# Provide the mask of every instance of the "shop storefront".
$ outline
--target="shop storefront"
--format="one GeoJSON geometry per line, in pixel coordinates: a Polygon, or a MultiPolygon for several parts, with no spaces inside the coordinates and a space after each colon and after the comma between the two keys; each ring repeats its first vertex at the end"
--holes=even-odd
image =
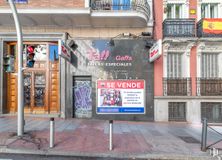
{"type": "Polygon", "coordinates": [[[91,40],[74,40],[78,47],[71,56],[71,63],[64,60],[61,61],[61,75],[65,76],[61,80],[61,87],[66,86],[66,90],[62,90],[61,95],[61,105],[66,104],[64,109],[66,117],[89,118],[115,119],[126,120],[153,120],[153,107],[153,64],[149,62],[149,50],[145,47],[146,41],[142,39],[126,39],[111,41],[108,39],[95,39],[91,40]],[[100,97],[104,97],[106,95],[105,107],[112,107],[114,112],[117,107],[119,112],[118,114],[105,115],[103,114],[97,114],[100,97]],[[105,81],[111,81],[116,84],[123,89],[128,87],[128,96],[124,95],[120,89],[117,91],[109,85],[109,89],[104,90],[100,90],[97,82],[102,80],[105,81]],[[132,107],[128,114],[120,113],[122,112],[121,107],[125,107],[119,103],[115,102],[118,98],[116,96],[122,93],[121,98],[129,99],[125,103],[132,103],[126,106],[132,107]],[[140,107],[135,104],[140,103],[145,109],[138,109],[138,113],[131,114],[133,108],[140,107]],[[136,92],[135,88],[134,88],[137,82],[145,85],[136,92]],[[139,95],[134,98],[132,94],[139,95]]]}
{"type": "MultiPolygon", "coordinates": [[[[24,40],[24,47],[23,57],[24,69],[24,97],[25,113],[30,114],[57,114],[62,117],[110,119],[129,120],[154,120],[153,69],[153,64],[149,62],[149,49],[145,47],[148,40],[140,39],[120,39],[112,41],[109,39],[72,39],[76,46],[71,46],[67,45],[72,40],[68,39],[66,43],[60,34],[58,37],[42,41],[37,38],[32,41],[24,40]],[[113,111],[118,108],[119,113],[107,115],[101,114],[97,114],[99,102],[99,100],[106,95],[110,95],[104,101],[105,105],[100,107],[113,107],[113,111]],[[106,93],[102,91],[99,93],[99,88],[97,82],[102,80],[107,82],[111,81],[118,82],[119,90],[114,91],[112,87],[107,89],[106,93]],[[61,55],[64,49],[62,44],[66,44],[66,50],[70,55],[68,59],[61,55]],[[33,57],[34,62],[34,66],[29,62],[33,57]],[[137,88],[133,87],[138,82],[140,86],[137,88]],[[122,93],[125,89],[129,89],[126,93],[122,93]],[[34,56],[30,59],[31,54],[34,56]],[[128,112],[126,115],[123,111],[128,112]],[[134,114],[133,111],[139,112],[134,114]],[[135,108],[140,109],[136,111],[135,108]]],[[[1,74],[3,78],[1,78],[1,98],[1,109],[3,114],[17,114],[17,56],[16,41],[3,41],[1,50],[5,53],[2,56],[2,67],[1,74]],[[13,57],[13,71],[9,71],[5,62],[6,57],[13,57]]]]}

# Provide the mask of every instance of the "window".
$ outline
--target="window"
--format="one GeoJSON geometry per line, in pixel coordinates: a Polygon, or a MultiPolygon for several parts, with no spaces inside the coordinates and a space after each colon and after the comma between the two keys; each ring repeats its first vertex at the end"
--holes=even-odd
{"type": "Polygon", "coordinates": [[[201,62],[202,66],[201,67],[201,77],[204,78],[213,78],[218,77],[218,53],[203,53],[201,57],[201,62]]]}
{"type": "Polygon", "coordinates": [[[208,122],[213,123],[217,123],[217,122],[221,123],[222,121],[222,103],[218,102],[202,102],[201,105],[201,118],[207,118],[208,122]]]}
{"type": "Polygon", "coordinates": [[[218,18],[218,4],[216,3],[202,3],[201,6],[201,18],[218,18]]]}
{"type": "Polygon", "coordinates": [[[167,18],[182,18],[182,4],[167,4],[167,18]]]}
{"type": "Polygon", "coordinates": [[[169,102],[168,105],[169,109],[168,107],[169,111],[169,121],[186,121],[186,103],[184,102],[169,102]]]}
{"type": "Polygon", "coordinates": [[[181,66],[182,60],[182,54],[180,53],[171,53],[169,52],[167,56],[167,76],[168,78],[172,78],[181,77],[182,75],[182,64],[181,66]]]}

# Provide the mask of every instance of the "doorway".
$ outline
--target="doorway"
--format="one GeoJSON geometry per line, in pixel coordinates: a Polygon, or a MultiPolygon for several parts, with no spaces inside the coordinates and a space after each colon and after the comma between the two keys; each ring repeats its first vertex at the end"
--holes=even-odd
{"type": "MultiPolygon", "coordinates": [[[[24,48],[23,55],[23,65],[26,69],[23,71],[24,85],[24,109],[25,113],[44,114],[55,113],[55,114],[60,112],[60,84],[59,67],[58,46],[56,42],[25,42],[23,48],[24,48]],[[30,45],[34,50],[34,59],[35,61],[33,67],[27,67],[27,55],[26,50],[30,45]]],[[[15,63],[14,61],[15,71],[13,72],[4,72],[4,82],[7,87],[4,92],[7,95],[6,100],[6,110],[5,108],[6,113],[16,113],[17,111],[17,66],[17,47],[15,42],[10,42],[6,44],[6,54],[15,56],[15,63]]]]}
{"type": "Polygon", "coordinates": [[[24,100],[25,110],[28,112],[34,112],[32,111],[39,112],[44,112],[47,110],[46,106],[48,106],[46,97],[48,97],[47,92],[46,92],[48,89],[46,84],[48,83],[47,81],[45,72],[37,71],[31,71],[33,72],[28,72],[24,73],[24,100]]]}
{"type": "Polygon", "coordinates": [[[91,118],[92,116],[92,92],[91,77],[83,77],[75,76],[73,79],[73,108],[74,112],[73,116],[76,118],[91,118]]]}

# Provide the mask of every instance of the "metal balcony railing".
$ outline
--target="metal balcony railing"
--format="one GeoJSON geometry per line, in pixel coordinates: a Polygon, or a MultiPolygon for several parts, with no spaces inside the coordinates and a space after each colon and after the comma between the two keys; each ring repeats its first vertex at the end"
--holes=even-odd
{"type": "Polygon", "coordinates": [[[197,95],[200,96],[222,96],[222,78],[198,78],[196,79],[197,87],[197,95]]]}
{"type": "Polygon", "coordinates": [[[221,26],[219,25],[222,24],[222,18],[204,18],[200,20],[197,24],[197,36],[200,37],[222,37],[222,27],[218,28],[218,27],[215,28],[216,24],[217,26],[221,26]],[[205,26],[204,24],[205,22],[205,26]]]}
{"type": "Polygon", "coordinates": [[[145,0],[130,0],[126,1],[116,0],[92,0],[91,3],[91,9],[94,10],[98,10],[115,11],[121,11],[119,10],[125,11],[134,10],[144,14],[147,18],[148,19],[149,19],[151,10],[150,11],[150,7],[147,1],[145,0]]]}
{"type": "Polygon", "coordinates": [[[165,19],[163,23],[163,37],[195,37],[195,19],[165,19]]]}
{"type": "Polygon", "coordinates": [[[190,96],[191,94],[191,78],[163,78],[163,95],[166,96],[190,96]]]}

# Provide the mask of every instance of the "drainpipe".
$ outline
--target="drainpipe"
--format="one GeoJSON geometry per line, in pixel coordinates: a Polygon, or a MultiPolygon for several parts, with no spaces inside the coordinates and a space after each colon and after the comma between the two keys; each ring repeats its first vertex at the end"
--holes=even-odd
{"type": "Polygon", "coordinates": [[[18,16],[16,7],[14,3],[14,0],[8,0],[9,4],[11,8],[15,24],[17,37],[18,53],[18,77],[17,75],[18,81],[18,101],[17,118],[17,136],[23,136],[24,130],[24,93],[24,89],[23,84],[24,86],[23,79],[23,43],[22,32],[21,27],[18,16]]]}

